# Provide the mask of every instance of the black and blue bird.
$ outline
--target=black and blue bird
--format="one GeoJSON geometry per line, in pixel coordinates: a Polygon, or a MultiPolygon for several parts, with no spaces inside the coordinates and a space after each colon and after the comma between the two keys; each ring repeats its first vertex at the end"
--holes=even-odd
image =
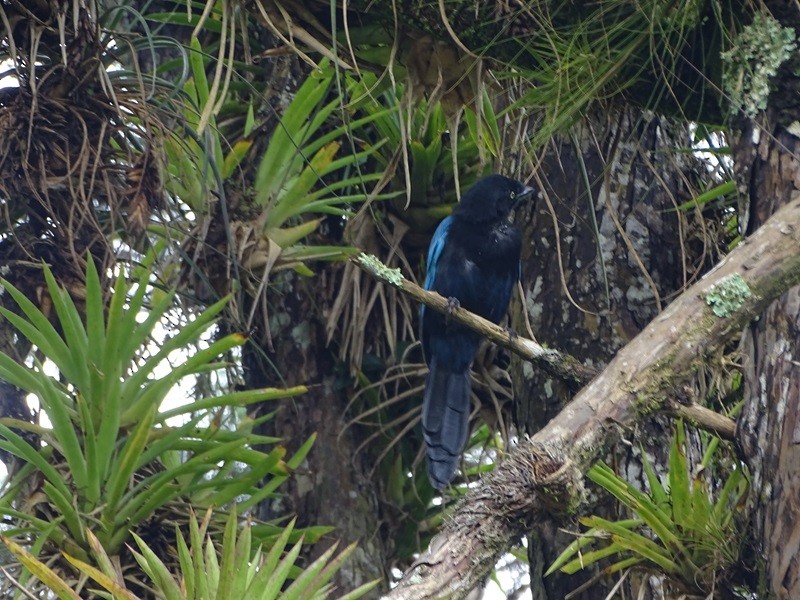
{"type": "MultiPolygon", "coordinates": [[[[500,175],[492,175],[480,180],[467,191],[454,211],[439,224],[429,246],[425,289],[436,292],[448,298],[451,304],[460,306],[498,324],[506,314],[513,289],[520,276],[521,230],[510,221],[511,213],[517,204],[531,195],[533,190],[520,182],[500,175]]],[[[421,307],[421,334],[425,358],[429,371],[425,385],[422,418],[429,479],[434,487],[441,490],[451,482],[468,436],[471,386],[469,372],[480,341],[480,335],[438,312],[421,307]]]]}

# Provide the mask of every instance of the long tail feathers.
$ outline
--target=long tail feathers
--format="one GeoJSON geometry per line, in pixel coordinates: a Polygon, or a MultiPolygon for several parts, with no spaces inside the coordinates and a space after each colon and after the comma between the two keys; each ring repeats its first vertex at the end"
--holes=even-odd
{"type": "Polygon", "coordinates": [[[454,373],[437,368],[435,361],[430,365],[430,371],[426,380],[422,416],[423,431],[426,447],[428,475],[433,486],[440,490],[447,486],[453,478],[464,447],[467,440],[470,409],[470,384],[469,371],[454,373]]]}

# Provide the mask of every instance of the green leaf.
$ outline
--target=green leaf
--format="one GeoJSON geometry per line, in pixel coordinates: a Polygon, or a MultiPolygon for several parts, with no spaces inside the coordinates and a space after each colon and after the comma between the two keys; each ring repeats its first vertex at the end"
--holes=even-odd
{"type": "Polygon", "coordinates": [[[0,313],[7,319],[30,341],[40,349],[42,353],[55,363],[64,376],[72,380],[77,380],[77,357],[73,357],[67,345],[45,315],[21,292],[6,280],[2,280],[2,285],[25,315],[25,319],[0,306],[0,313]]]}
{"type": "MultiPolygon", "coordinates": [[[[324,552],[310,565],[305,568],[302,572],[284,592],[280,600],[297,600],[303,597],[307,597],[324,585],[330,577],[324,577],[323,570],[334,554],[338,544],[336,542],[324,552]]],[[[346,556],[350,554],[355,547],[353,544],[349,549],[342,553],[346,556]]]]}
{"type": "Polygon", "coordinates": [[[265,231],[266,236],[282,248],[287,248],[298,242],[315,231],[324,219],[313,219],[294,226],[281,228],[270,228],[265,231]]]}
{"type": "Polygon", "coordinates": [[[283,399],[303,394],[309,390],[306,386],[295,386],[290,388],[269,388],[246,390],[203,399],[186,405],[158,413],[157,422],[162,423],[176,416],[229,406],[247,406],[254,403],[271,401],[283,399]]]}
{"type": "Polygon", "coordinates": [[[235,170],[242,162],[248,153],[253,144],[253,140],[248,139],[244,139],[236,142],[231,150],[225,158],[222,168],[222,177],[225,181],[233,174],[235,170]]]}
{"type": "Polygon", "coordinates": [[[280,557],[286,546],[295,524],[296,520],[292,519],[283,530],[273,544],[270,550],[264,559],[256,576],[252,581],[247,590],[247,597],[265,598],[262,592],[267,583],[272,577],[277,568],[280,557]]]}
{"type": "Polygon", "coordinates": [[[209,590],[217,590],[220,582],[220,567],[217,558],[216,550],[210,537],[206,539],[204,559],[205,569],[205,574],[209,590]]]}
{"type": "MultiPolygon", "coordinates": [[[[228,301],[229,297],[225,297],[208,308],[187,324],[176,334],[162,343],[157,353],[137,369],[124,383],[122,388],[123,402],[129,406],[137,400],[153,370],[174,351],[185,347],[200,336],[204,330],[211,326],[215,317],[223,310],[228,301]]],[[[150,335],[163,314],[172,303],[174,292],[170,292],[151,312],[130,341],[123,349],[123,356],[132,355],[144,342],[150,335]]],[[[131,414],[130,408],[123,413],[122,425],[137,422],[140,415],[131,414]]]]}
{"type": "MultiPolygon", "coordinates": [[[[270,494],[286,480],[286,477],[274,477],[271,481],[267,483],[257,492],[238,504],[240,510],[244,512],[260,502],[270,494]]],[[[298,468],[310,450],[316,438],[316,434],[312,434],[286,464],[292,469],[298,468]]]]}
{"type": "Polygon", "coordinates": [[[640,447],[640,453],[642,457],[642,463],[648,482],[651,494],[656,505],[663,509],[669,505],[669,498],[668,494],[654,470],[645,453],[644,448],[640,447]]]}
{"type": "Polygon", "coordinates": [[[672,442],[669,458],[669,473],[670,495],[674,521],[678,523],[684,522],[691,517],[690,477],[684,451],[685,438],[682,420],[676,424],[676,432],[672,442]]]}
{"type": "MultiPolygon", "coordinates": [[[[221,567],[219,582],[216,594],[216,598],[234,598],[232,592],[234,585],[234,578],[236,574],[246,575],[246,571],[241,569],[241,565],[236,563],[236,554],[237,514],[235,504],[231,509],[226,524],[223,536],[221,559],[221,567]]],[[[246,556],[245,561],[249,560],[249,556],[246,556]]]]}
{"type": "Polygon", "coordinates": [[[302,540],[295,544],[281,561],[277,565],[274,570],[268,570],[263,567],[246,592],[254,594],[263,589],[261,596],[262,600],[273,600],[277,597],[286,581],[293,566],[299,555],[302,544],[302,540]],[[265,575],[262,581],[261,574],[265,575]]]}
{"type": "MultiPolygon", "coordinates": [[[[154,406],[159,406],[170,389],[178,382],[185,377],[208,369],[210,361],[228,351],[245,343],[247,338],[240,334],[231,334],[212,343],[208,348],[201,350],[190,356],[181,364],[177,366],[166,376],[143,387],[141,391],[133,397],[127,409],[122,416],[122,424],[136,423],[148,411],[154,406]]],[[[127,387],[136,376],[134,375],[123,387],[127,387]]],[[[163,353],[159,351],[158,356],[163,353]]],[[[157,360],[154,356],[153,361],[157,360]]]]}
{"type": "Polygon", "coordinates": [[[265,206],[276,201],[280,188],[284,186],[289,175],[297,153],[297,149],[303,146],[307,135],[311,133],[308,120],[329,89],[331,81],[330,72],[318,71],[311,74],[297,91],[293,100],[287,108],[279,124],[275,129],[266,151],[259,164],[254,185],[256,193],[255,200],[257,204],[265,206]]]}
{"type": "Polygon", "coordinates": [[[74,362],[74,372],[69,377],[72,384],[87,394],[90,387],[88,363],[88,336],[81,320],[81,315],[75,306],[68,292],[58,285],[49,268],[45,266],[43,270],[49,293],[57,314],[62,331],[71,356],[74,362]]]}
{"type": "MultiPolygon", "coordinates": [[[[102,289],[93,258],[89,255],[87,259],[86,282],[86,304],[85,308],[87,337],[89,358],[96,371],[101,371],[106,359],[106,339],[104,305],[102,297],[102,289]]],[[[103,389],[99,387],[92,391],[98,393],[103,389]]]]}
{"type": "Polygon", "coordinates": [[[712,201],[724,196],[735,193],[737,189],[736,182],[731,180],[719,184],[690,200],[680,205],[674,210],[685,211],[692,209],[698,206],[702,206],[712,201]]]}
{"type": "MultiPolygon", "coordinates": [[[[628,551],[624,546],[614,543],[609,543],[606,547],[598,550],[581,553],[578,557],[564,564],[559,569],[566,574],[573,574],[598,562],[610,556],[628,551]]],[[[551,566],[546,574],[549,575],[556,570],[551,566]]]]}
{"type": "Polygon", "coordinates": [[[206,575],[205,558],[203,551],[203,543],[206,530],[209,521],[212,515],[210,508],[207,512],[202,526],[198,525],[196,518],[192,517],[189,522],[191,551],[192,555],[192,562],[194,566],[194,577],[196,584],[196,597],[199,599],[210,598],[213,591],[209,586],[206,575]]]}
{"type": "Polygon", "coordinates": [[[364,596],[374,589],[383,582],[381,579],[376,579],[360,586],[354,590],[339,597],[338,600],[356,600],[364,596]]]}
{"type": "Polygon", "coordinates": [[[4,535],[0,534],[0,540],[4,543],[11,553],[15,555],[26,568],[30,571],[62,600],[81,600],[77,593],[73,591],[69,584],[62,579],[51,569],[47,565],[40,561],[22,547],[4,535]]]}
{"type": "MultiPolygon", "coordinates": [[[[251,553],[251,527],[248,521],[239,533],[239,538],[236,544],[235,552],[232,558],[231,562],[234,573],[229,598],[243,598],[247,587],[255,574],[255,570],[260,563],[260,547],[255,557],[251,553]],[[242,568],[243,565],[249,565],[247,569],[242,568]]],[[[237,525],[234,519],[234,527],[237,525]]],[[[218,597],[224,597],[219,594],[218,597]]]]}
{"type": "Polygon", "coordinates": [[[60,486],[55,485],[49,481],[45,481],[42,486],[42,489],[50,501],[57,509],[75,543],[81,545],[85,544],[85,526],[80,515],[74,503],[73,496],[69,494],[64,494],[60,486]]]}
{"type": "Polygon", "coordinates": [[[605,530],[612,534],[611,541],[651,561],[669,574],[679,572],[679,569],[668,550],[646,537],[616,523],[597,517],[592,517],[591,521],[594,526],[605,530]]]}
{"type": "Polygon", "coordinates": [[[713,508],[706,489],[701,479],[697,478],[693,482],[690,500],[690,505],[691,509],[688,519],[682,523],[683,527],[687,529],[695,529],[699,532],[707,531],[712,514],[713,508]]]}
{"type": "Polygon", "coordinates": [[[730,504],[737,504],[745,494],[747,487],[747,481],[745,477],[741,463],[737,463],[735,469],[731,472],[719,494],[719,498],[714,506],[711,517],[713,521],[722,527],[726,527],[733,517],[735,507],[730,504]]]}
{"type": "MultiPolygon", "coordinates": [[[[180,530],[179,526],[176,525],[176,543],[183,584],[186,598],[192,600],[196,598],[195,591],[195,569],[190,550],[180,530]]],[[[196,522],[196,518],[193,511],[190,511],[189,522],[196,522]]]]}
{"type": "MultiPolygon", "coordinates": [[[[582,553],[583,548],[598,541],[606,541],[611,537],[601,529],[593,527],[585,533],[577,537],[573,542],[568,545],[549,567],[545,574],[547,576],[560,569],[570,562],[574,555],[578,554],[582,557],[577,559],[582,565],[584,553],[582,553]]],[[[631,529],[642,524],[641,519],[621,520],[617,524],[627,529],[631,529]]],[[[564,571],[573,573],[577,571],[564,571]]]]}
{"type": "Polygon", "coordinates": [[[674,546],[684,551],[675,531],[675,524],[667,514],[650,500],[647,496],[619,477],[605,464],[598,461],[586,475],[608,491],[629,508],[639,514],[657,535],[666,543],[674,546]]]}
{"type": "Polygon", "coordinates": [[[279,227],[290,218],[301,213],[309,190],[326,171],[327,167],[333,162],[333,158],[340,148],[340,143],[332,142],[319,150],[311,159],[308,166],[302,170],[283,194],[279,194],[271,209],[268,210],[264,225],[265,229],[275,228],[279,227]]]}
{"type": "Polygon", "coordinates": [[[162,592],[167,600],[184,600],[180,588],[165,565],[140,537],[133,533],[131,533],[141,553],[134,553],[134,557],[145,572],[156,585],[158,589],[162,592]]]}
{"type": "Polygon", "coordinates": [[[134,472],[141,466],[139,461],[149,437],[154,420],[157,413],[157,407],[153,407],[139,423],[127,438],[121,452],[115,463],[106,487],[106,502],[103,512],[102,521],[108,527],[115,521],[120,500],[131,479],[134,472]]]}
{"type": "Polygon", "coordinates": [[[274,468],[283,457],[286,451],[283,447],[276,447],[262,460],[258,461],[249,471],[237,477],[222,487],[217,481],[213,487],[216,492],[205,501],[211,506],[224,506],[238,497],[245,494],[251,495],[256,494],[260,495],[259,485],[268,474],[273,472],[274,468]]]}
{"type": "Polygon", "coordinates": [[[43,369],[39,365],[39,372],[41,373],[39,398],[44,409],[53,425],[52,432],[59,450],[64,456],[69,465],[71,474],[76,486],[82,491],[86,491],[88,487],[88,468],[79,437],[71,416],[67,409],[69,403],[69,395],[48,376],[43,373],[43,369]]]}
{"type": "Polygon", "coordinates": [[[59,492],[63,497],[68,498],[71,494],[65,481],[61,474],[35,449],[26,441],[13,431],[4,425],[0,424],[0,435],[6,441],[0,441],[0,448],[14,455],[35,466],[44,476],[59,492]]]}
{"type": "MultiPolygon", "coordinates": [[[[18,363],[7,355],[0,353],[0,378],[27,392],[37,393],[40,385],[40,378],[44,375],[39,371],[30,369],[18,363]]],[[[5,309],[0,308],[0,313],[5,309]]]]}

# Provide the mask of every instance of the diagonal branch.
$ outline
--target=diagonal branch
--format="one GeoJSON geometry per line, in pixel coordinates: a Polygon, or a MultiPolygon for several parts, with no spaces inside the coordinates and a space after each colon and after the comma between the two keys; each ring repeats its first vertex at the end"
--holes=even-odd
{"type": "MultiPolygon", "coordinates": [[[[447,299],[435,292],[428,291],[403,277],[399,268],[393,269],[384,265],[376,258],[369,255],[361,254],[353,261],[366,272],[378,280],[393,285],[411,298],[431,308],[447,315],[454,320],[476,331],[488,339],[514,353],[548,373],[568,383],[584,386],[600,373],[596,368],[582,364],[577,358],[554,349],[545,348],[533,340],[516,335],[484,318],[461,307],[453,308],[447,299]]],[[[735,421],[696,403],[688,403],[673,400],[664,406],[665,412],[683,418],[701,428],[717,434],[724,439],[733,440],[735,433],[735,421]]]]}
{"type": "Polygon", "coordinates": [[[681,295],[643,331],[618,353],[605,370],[578,394],[546,427],[524,442],[465,496],[426,552],[421,555],[386,598],[390,600],[451,597],[462,598],[488,575],[499,557],[510,548],[515,539],[539,523],[576,513],[583,497],[583,473],[622,432],[649,414],[664,407],[665,398],[681,385],[691,379],[706,357],[740,332],[743,326],[759,315],[770,302],[800,281],[800,194],[792,202],[783,207],[704,278],[681,295]]]}
{"type": "Polygon", "coordinates": [[[597,375],[596,370],[583,364],[575,358],[555,350],[546,348],[532,340],[518,336],[484,318],[461,307],[452,308],[447,299],[435,292],[428,291],[403,277],[400,270],[387,267],[371,255],[359,254],[354,261],[365,271],[380,281],[391,284],[413,299],[439,312],[446,314],[454,320],[467,326],[497,344],[510,350],[526,360],[535,364],[550,374],[569,382],[583,385],[597,375]]]}

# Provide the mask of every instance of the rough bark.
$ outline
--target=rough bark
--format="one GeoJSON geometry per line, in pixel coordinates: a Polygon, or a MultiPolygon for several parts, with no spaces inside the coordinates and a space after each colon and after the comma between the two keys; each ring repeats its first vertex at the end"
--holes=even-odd
{"type": "Polygon", "coordinates": [[[381,526],[375,487],[368,475],[371,466],[367,452],[355,453],[359,441],[353,428],[345,431],[343,422],[348,400],[347,389],[337,375],[336,358],[325,343],[325,321],[317,307],[325,301],[326,293],[320,284],[295,275],[285,277],[280,285],[284,302],[271,316],[270,321],[274,352],[250,347],[244,357],[248,387],[303,384],[312,388],[308,395],[264,407],[264,412],[276,410],[274,418],[267,422],[266,433],[284,438],[290,452],[295,450],[312,435],[316,435],[316,441],[306,461],[282,489],[280,497],[261,505],[259,516],[266,519],[281,518],[294,514],[298,516],[298,526],[332,525],[336,530],[326,540],[315,545],[311,557],[316,557],[336,540],[345,545],[358,541],[358,546],[334,580],[340,590],[349,591],[373,579],[386,579],[386,536],[378,534],[381,526]],[[275,367],[267,366],[266,357],[275,367]]]}
{"type": "Polygon", "coordinates": [[[692,378],[707,354],[737,335],[743,325],[759,314],[775,298],[800,281],[800,206],[800,198],[783,208],[699,282],[687,290],[616,356],[609,366],[542,430],[522,444],[462,501],[429,548],[406,573],[398,586],[385,597],[393,599],[464,597],[493,567],[496,560],[526,528],[575,511],[583,495],[582,473],[615,441],[622,431],[660,408],[666,393],[692,378]],[[746,281],[752,293],[737,310],[716,317],[707,304],[712,286],[729,284],[737,273],[746,281]]]}
{"type": "MultiPolygon", "coordinates": [[[[359,545],[332,581],[338,589],[348,591],[374,579],[386,579],[391,536],[381,534],[382,516],[374,482],[370,480],[371,466],[368,452],[357,453],[359,430],[344,428],[344,415],[350,397],[343,371],[326,339],[326,312],[332,300],[330,279],[323,272],[312,280],[285,271],[271,274],[266,299],[270,304],[264,311],[260,305],[251,329],[251,341],[243,350],[244,379],[247,389],[298,384],[307,385],[311,390],[307,395],[279,403],[268,403],[260,408],[261,415],[275,411],[275,416],[264,424],[264,432],[282,439],[290,453],[295,451],[314,434],[316,440],[305,462],[279,490],[279,495],[264,502],[258,508],[258,516],[267,519],[283,519],[296,514],[298,526],[333,526],[336,530],[313,546],[308,558],[313,560],[338,540],[341,548],[356,541],[359,545]]],[[[262,79],[268,83],[261,96],[263,113],[275,116],[281,115],[309,70],[293,56],[287,55],[261,61],[262,79]]],[[[208,237],[205,241],[202,270],[211,282],[220,282],[219,295],[230,290],[230,266],[215,249],[227,246],[230,234],[225,214],[210,216],[208,237]]],[[[244,199],[249,196],[240,189],[226,189],[229,219],[252,219],[253,209],[244,199]]],[[[250,314],[252,302],[261,303],[263,299],[241,294],[242,314],[250,314]]],[[[278,119],[269,118],[257,143],[265,144],[278,119]]],[[[234,177],[231,185],[243,185],[234,177]]],[[[258,151],[250,156],[262,156],[258,151]]]]}
{"type": "MultiPolygon", "coordinates": [[[[751,554],[755,559],[758,576],[757,586],[759,595],[785,599],[800,597],[800,480],[797,467],[800,463],[800,288],[794,287],[771,304],[760,320],[746,329],[743,339],[745,401],[738,427],[739,441],[750,469],[752,488],[749,499],[749,507],[752,545],[751,554]]],[[[747,122],[737,133],[734,155],[738,176],[749,212],[749,230],[758,227],[781,206],[800,197],[800,138],[789,130],[797,125],[800,109],[797,104],[797,91],[800,84],[796,68],[800,58],[794,57],[795,66],[787,65],[781,72],[767,109],[756,122],[747,122]]],[[[782,24],[800,31],[800,9],[788,2],[770,2],[769,7],[782,24]]]]}
{"type": "MultiPolygon", "coordinates": [[[[604,365],[649,322],[693,274],[684,242],[686,225],[674,207],[693,193],[685,183],[695,165],[673,161],[672,147],[685,145],[688,138],[684,127],[654,116],[644,117],[641,112],[626,107],[603,119],[596,115],[577,130],[572,142],[554,141],[532,183],[540,190],[535,212],[525,214],[521,220],[527,242],[522,259],[526,309],[536,336],[548,347],[555,347],[596,368],[604,365]],[[670,138],[672,131],[685,135],[670,138]]],[[[529,433],[539,429],[561,410],[570,391],[569,382],[542,370],[523,369],[516,378],[517,420],[529,433]]],[[[518,329],[522,323],[521,306],[514,306],[514,321],[518,329]]]]}
{"type": "Polygon", "coordinates": [[[796,501],[800,496],[800,479],[797,468],[800,463],[800,338],[800,289],[794,288],[772,304],[759,321],[747,329],[743,349],[746,357],[745,376],[745,390],[746,406],[739,425],[740,438],[751,472],[752,491],[749,505],[756,548],[754,554],[765,558],[756,565],[760,573],[760,590],[767,590],[777,598],[788,599],[800,597],[800,507],[796,501]]]}
{"type": "MultiPolygon", "coordinates": [[[[551,142],[532,182],[539,190],[535,211],[525,212],[520,220],[525,232],[522,281],[525,288],[525,309],[536,337],[544,344],[564,351],[597,370],[606,365],[703,266],[697,247],[687,243],[687,217],[675,207],[693,197],[688,182],[698,170],[696,158],[673,150],[688,144],[687,126],[626,106],[589,116],[572,134],[551,142]]],[[[558,413],[578,388],[570,380],[524,363],[514,370],[516,424],[527,434],[536,432],[558,413]]],[[[560,599],[589,579],[597,569],[585,569],[573,575],[557,573],[543,579],[547,567],[575,537],[553,525],[539,528],[535,537],[528,540],[533,596],[560,599]]],[[[666,418],[644,422],[635,436],[657,463],[666,464],[664,437],[670,434],[666,418]]],[[[610,462],[635,483],[644,483],[638,444],[614,447],[610,462]]],[[[619,507],[607,500],[592,512],[615,519],[619,507]]],[[[523,330],[522,306],[512,308],[514,329],[523,330]]],[[[600,581],[591,591],[599,594],[600,581]]]]}

